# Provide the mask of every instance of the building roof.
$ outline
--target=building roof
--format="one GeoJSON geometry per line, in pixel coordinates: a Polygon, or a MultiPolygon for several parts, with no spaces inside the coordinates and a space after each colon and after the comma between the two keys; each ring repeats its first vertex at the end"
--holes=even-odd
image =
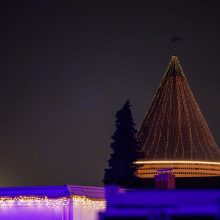
{"type": "Polygon", "coordinates": [[[28,186],[8,187],[0,187],[0,197],[16,197],[23,196],[30,197],[34,196],[39,197],[44,197],[53,198],[66,197],[75,196],[86,197],[90,199],[97,199],[101,200],[105,199],[105,191],[104,187],[98,187],[84,186],[68,185],[65,185],[61,186],[28,186]]]}
{"type": "Polygon", "coordinates": [[[0,197],[12,197],[27,196],[46,197],[51,198],[66,197],[70,196],[70,192],[68,190],[67,186],[63,185],[65,186],[27,186],[9,187],[0,187],[0,197]]]}
{"type": "Polygon", "coordinates": [[[100,187],[86,186],[80,186],[72,185],[68,185],[68,187],[69,191],[72,196],[84,196],[90,199],[105,199],[105,191],[104,187],[100,187]]]}
{"type": "Polygon", "coordinates": [[[137,136],[139,144],[146,157],[142,160],[167,160],[210,161],[220,161],[220,150],[215,141],[196,101],[189,86],[186,78],[181,67],[177,57],[173,55],[167,69],[150,108],[145,117],[137,136]]]}

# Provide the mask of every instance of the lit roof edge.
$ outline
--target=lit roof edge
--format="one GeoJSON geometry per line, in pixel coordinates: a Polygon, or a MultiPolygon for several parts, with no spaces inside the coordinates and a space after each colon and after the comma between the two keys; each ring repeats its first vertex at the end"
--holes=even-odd
{"type": "Polygon", "coordinates": [[[205,164],[216,165],[220,165],[220,162],[218,162],[212,161],[214,162],[208,161],[178,161],[172,160],[174,161],[170,160],[172,161],[136,161],[135,164],[150,164],[154,163],[161,164],[170,164],[174,163],[179,164],[184,164],[188,163],[193,164],[205,164]]]}

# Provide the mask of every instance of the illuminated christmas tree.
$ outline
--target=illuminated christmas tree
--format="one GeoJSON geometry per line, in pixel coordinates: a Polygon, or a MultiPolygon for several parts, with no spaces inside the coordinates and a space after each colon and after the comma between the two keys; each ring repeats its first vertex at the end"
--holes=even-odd
{"type": "Polygon", "coordinates": [[[138,176],[145,178],[153,178],[157,169],[172,168],[176,177],[197,177],[220,176],[220,150],[215,141],[191,90],[176,55],[173,55],[157,92],[151,106],[144,119],[137,136],[137,139],[140,144],[141,149],[145,156],[143,160],[138,161],[138,165],[142,165],[138,171],[138,176]]]}

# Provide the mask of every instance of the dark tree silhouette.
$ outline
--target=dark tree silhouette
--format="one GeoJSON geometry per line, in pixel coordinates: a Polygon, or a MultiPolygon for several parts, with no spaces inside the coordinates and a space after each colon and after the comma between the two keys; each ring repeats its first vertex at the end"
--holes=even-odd
{"type": "Polygon", "coordinates": [[[136,184],[138,179],[135,174],[136,174],[137,167],[133,164],[141,156],[136,138],[136,131],[135,126],[130,108],[130,104],[128,99],[123,108],[116,113],[116,129],[113,136],[112,135],[113,142],[111,143],[111,147],[113,151],[110,158],[109,163],[109,168],[105,169],[104,179],[103,181],[105,185],[114,184],[119,185],[123,187],[134,187],[136,184]]]}

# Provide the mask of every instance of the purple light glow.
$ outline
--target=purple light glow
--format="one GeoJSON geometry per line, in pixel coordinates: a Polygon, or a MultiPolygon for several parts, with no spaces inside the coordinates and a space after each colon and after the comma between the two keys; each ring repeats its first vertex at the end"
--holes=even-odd
{"type": "Polygon", "coordinates": [[[120,218],[125,219],[132,216],[135,219],[139,218],[142,219],[156,219],[160,220],[167,219],[171,219],[175,216],[180,217],[180,219],[192,219],[189,217],[195,217],[196,219],[200,219],[205,216],[207,220],[208,219],[219,219],[220,213],[219,207],[220,195],[220,190],[142,190],[144,191],[137,190],[133,190],[125,191],[121,192],[120,188],[113,186],[109,186],[106,191],[107,201],[107,207],[105,212],[100,213],[100,220],[104,220],[106,218],[120,218]]]}
{"type": "Polygon", "coordinates": [[[6,187],[0,188],[0,219],[3,220],[60,220],[71,220],[75,219],[80,220],[96,220],[97,214],[100,211],[105,209],[104,188],[100,187],[72,186],[55,186],[57,187],[49,186],[41,186],[39,187],[6,187]]]}
{"type": "Polygon", "coordinates": [[[50,207],[6,207],[1,208],[0,217],[1,220],[13,220],[17,219],[26,220],[51,220],[49,219],[57,220],[61,220],[63,216],[63,208],[62,206],[54,208],[50,207]]]}
{"type": "Polygon", "coordinates": [[[33,196],[44,197],[53,198],[66,197],[70,196],[70,193],[67,186],[29,186],[27,187],[0,187],[0,196],[3,197],[9,197],[28,196],[33,196]]]}

